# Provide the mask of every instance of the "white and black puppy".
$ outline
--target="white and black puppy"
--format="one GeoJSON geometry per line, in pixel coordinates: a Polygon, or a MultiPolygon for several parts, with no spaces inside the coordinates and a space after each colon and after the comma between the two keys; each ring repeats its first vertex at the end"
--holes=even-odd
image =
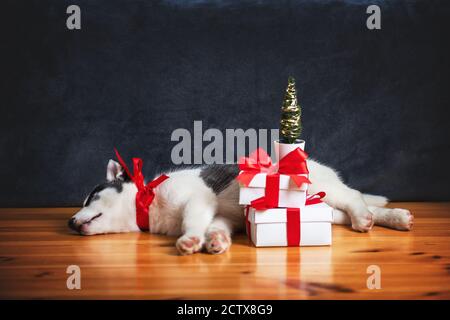
{"type": "MultiPolygon", "coordinates": [[[[166,173],[170,178],[154,189],[155,197],[150,207],[149,232],[179,237],[175,245],[181,254],[191,254],[205,249],[208,253],[217,254],[225,252],[231,244],[231,234],[245,229],[243,207],[238,204],[239,187],[235,179],[238,174],[238,165],[213,165],[191,169],[179,170],[166,173]]],[[[327,196],[322,200],[333,208],[333,224],[350,224],[354,230],[365,232],[370,230],[374,224],[400,230],[411,230],[413,222],[413,217],[408,210],[382,208],[387,202],[386,197],[363,194],[345,185],[334,170],[312,160],[306,160],[310,173],[309,177],[312,183],[307,191],[312,194],[324,190],[327,196]]],[[[83,235],[129,232],[136,232],[140,230],[136,222],[136,214],[135,197],[138,190],[118,162],[110,160],[107,166],[107,181],[97,186],[86,199],[82,209],[69,220],[69,227],[83,235]]]]}

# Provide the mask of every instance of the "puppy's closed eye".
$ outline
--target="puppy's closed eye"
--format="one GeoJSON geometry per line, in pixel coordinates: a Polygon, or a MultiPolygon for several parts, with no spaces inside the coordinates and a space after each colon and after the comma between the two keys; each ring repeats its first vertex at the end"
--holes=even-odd
{"type": "Polygon", "coordinates": [[[98,218],[103,215],[101,214],[103,213],[100,213],[94,216],[89,220],[85,223],[89,223],[98,218]]]}

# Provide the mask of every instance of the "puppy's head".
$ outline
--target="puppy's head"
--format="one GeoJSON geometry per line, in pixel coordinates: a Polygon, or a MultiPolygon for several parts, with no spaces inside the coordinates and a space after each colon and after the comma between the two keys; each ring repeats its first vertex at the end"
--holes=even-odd
{"type": "Polygon", "coordinates": [[[113,160],[109,160],[107,167],[106,181],[96,186],[84,201],[83,208],[78,212],[69,220],[68,225],[71,229],[83,235],[88,235],[138,231],[139,229],[136,223],[135,212],[135,198],[137,189],[119,163],[113,160]]]}

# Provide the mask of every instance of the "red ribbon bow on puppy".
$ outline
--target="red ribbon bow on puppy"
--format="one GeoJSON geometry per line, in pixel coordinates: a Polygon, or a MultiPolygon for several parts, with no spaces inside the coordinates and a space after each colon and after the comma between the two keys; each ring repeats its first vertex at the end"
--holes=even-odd
{"type": "Polygon", "coordinates": [[[141,158],[133,158],[133,176],[131,173],[117,150],[118,149],[114,149],[118,160],[120,164],[127,174],[135,184],[138,190],[136,196],[135,200],[136,208],[136,221],[139,228],[143,231],[149,230],[149,207],[153,200],[155,196],[154,189],[160,184],[170,177],[163,174],[149,183],[145,184],[144,177],[142,173],[142,166],[143,162],[141,158]]]}

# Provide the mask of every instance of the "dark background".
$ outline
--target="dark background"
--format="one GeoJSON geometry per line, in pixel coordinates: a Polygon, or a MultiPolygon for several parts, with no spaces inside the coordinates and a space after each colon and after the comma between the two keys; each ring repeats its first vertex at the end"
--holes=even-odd
{"type": "Polygon", "coordinates": [[[339,170],[347,183],[363,191],[382,194],[394,200],[450,200],[449,180],[450,146],[448,135],[450,91],[449,42],[450,2],[443,1],[211,1],[25,0],[1,1],[0,144],[0,206],[44,206],[79,205],[87,192],[104,178],[107,160],[113,157],[113,147],[117,146],[124,157],[141,156],[145,161],[145,171],[148,175],[171,166],[170,151],[176,143],[169,140],[175,128],[193,129],[193,120],[203,120],[203,128],[277,128],[280,108],[288,76],[294,75],[303,109],[304,137],[311,156],[339,170]],[[66,29],[66,7],[74,3],[81,7],[82,30],[73,31],[66,29]],[[366,9],[371,3],[381,6],[382,29],[373,31],[366,29],[366,9]]]}

